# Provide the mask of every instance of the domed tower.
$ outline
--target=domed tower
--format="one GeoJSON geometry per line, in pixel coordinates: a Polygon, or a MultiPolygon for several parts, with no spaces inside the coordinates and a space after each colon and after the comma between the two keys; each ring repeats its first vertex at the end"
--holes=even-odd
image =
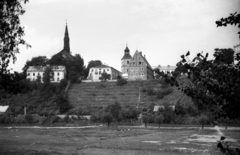
{"type": "Polygon", "coordinates": [[[121,70],[122,74],[125,74],[129,72],[129,70],[130,62],[132,58],[130,54],[130,51],[126,45],[126,47],[124,51],[124,55],[122,59],[121,60],[121,70]]]}

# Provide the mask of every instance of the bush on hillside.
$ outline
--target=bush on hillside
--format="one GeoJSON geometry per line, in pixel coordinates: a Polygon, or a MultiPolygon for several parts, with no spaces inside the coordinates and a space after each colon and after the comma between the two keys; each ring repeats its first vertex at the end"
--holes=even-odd
{"type": "Polygon", "coordinates": [[[26,114],[24,117],[26,122],[29,123],[33,123],[34,118],[33,117],[31,114],[26,114]]]}
{"type": "Polygon", "coordinates": [[[164,97],[163,93],[160,91],[158,91],[157,94],[157,98],[159,99],[163,99],[164,97]]]}
{"type": "Polygon", "coordinates": [[[169,88],[167,88],[162,91],[163,96],[165,96],[171,94],[173,92],[173,88],[171,87],[169,88]]]}
{"type": "Polygon", "coordinates": [[[207,124],[208,120],[208,117],[207,116],[202,114],[199,118],[198,121],[202,126],[202,130],[203,129],[205,124],[207,124]]]}
{"type": "Polygon", "coordinates": [[[151,96],[152,95],[156,95],[156,91],[154,89],[150,88],[147,89],[147,94],[151,96]]]}
{"type": "Polygon", "coordinates": [[[122,86],[126,84],[127,84],[127,80],[123,79],[117,79],[117,83],[115,83],[119,86],[122,86]]]}

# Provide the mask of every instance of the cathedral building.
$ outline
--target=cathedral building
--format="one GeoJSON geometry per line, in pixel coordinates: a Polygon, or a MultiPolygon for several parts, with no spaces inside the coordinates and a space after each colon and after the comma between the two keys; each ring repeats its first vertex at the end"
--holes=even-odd
{"type": "Polygon", "coordinates": [[[152,68],[148,62],[145,56],[142,55],[142,52],[136,51],[133,56],[130,55],[130,51],[128,47],[126,47],[126,49],[124,51],[124,55],[122,59],[121,60],[121,69],[123,76],[128,78],[128,80],[143,80],[154,79],[153,71],[152,68]]]}
{"type": "Polygon", "coordinates": [[[71,61],[74,57],[71,54],[70,50],[70,46],[69,42],[70,40],[68,32],[68,29],[67,24],[65,28],[64,41],[63,39],[64,43],[63,50],[62,50],[56,54],[47,62],[47,66],[29,66],[26,72],[27,72],[27,77],[25,77],[31,81],[36,81],[39,77],[42,83],[45,70],[49,67],[53,72],[52,79],[50,79],[52,83],[59,83],[61,80],[66,78],[67,70],[66,72],[66,67],[61,64],[58,63],[60,62],[56,62],[60,59],[58,58],[70,59],[71,61]],[[51,65],[49,64],[55,64],[53,65],[49,66],[51,65]]]}
{"type": "Polygon", "coordinates": [[[68,30],[67,24],[66,23],[64,38],[63,40],[64,42],[63,50],[62,50],[56,54],[52,56],[53,57],[49,60],[48,64],[49,63],[50,65],[54,58],[55,59],[56,59],[60,57],[64,57],[63,58],[72,60],[73,58],[72,54],[71,56],[70,45],[70,40],[68,30]]]}

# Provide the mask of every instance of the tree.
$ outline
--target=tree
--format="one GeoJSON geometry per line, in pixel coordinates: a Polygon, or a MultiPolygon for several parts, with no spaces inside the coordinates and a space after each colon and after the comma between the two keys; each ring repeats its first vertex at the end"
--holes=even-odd
{"type": "MultiPolygon", "coordinates": [[[[11,78],[10,70],[8,68],[10,60],[12,59],[13,63],[17,60],[16,54],[20,52],[18,46],[21,45],[26,45],[27,47],[31,47],[25,41],[22,37],[24,36],[24,28],[20,25],[20,21],[19,16],[23,15],[25,12],[22,7],[20,1],[21,0],[1,0],[0,3],[0,55],[0,89],[5,89],[11,93],[11,89],[8,89],[7,85],[4,83],[8,83],[8,82],[11,78]]],[[[28,2],[28,0],[24,0],[24,3],[28,2]]]]}
{"type": "Polygon", "coordinates": [[[107,106],[105,110],[105,111],[110,113],[113,117],[115,120],[119,121],[120,120],[120,116],[119,118],[122,107],[121,106],[118,102],[114,102],[116,103],[107,106]]]}
{"type": "Polygon", "coordinates": [[[61,113],[64,113],[68,111],[70,108],[71,110],[71,105],[69,103],[66,95],[62,94],[61,94],[57,96],[55,100],[55,102],[56,102],[59,109],[60,114],[61,113]]]}
{"type": "Polygon", "coordinates": [[[54,74],[51,68],[52,67],[46,67],[46,68],[43,75],[43,82],[45,86],[45,87],[49,85],[51,80],[52,79],[54,74]]]}
{"type": "Polygon", "coordinates": [[[102,62],[99,60],[91,60],[88,64],[87,69],[86,69],[84,74],[86,78],[88,76],[90,68],[93,67],[100,65],[102,65],[102,62]]]}
{"type": "Polygon", "coordinates": [[[198,120],[198,122],[202,125],[202,129],[203,129],[205,124],[208,122],[208,117],[205,115],[201,115],[198,120]]]}
{"type": "Polygon", "coordinates": [[[70,71],[69,75],[69,79],[71,82],[72,83],[77,83],[79,78],[79,74],[75,71],[70,71]]]}
{"type": "Polygon", "coordinates": [[[234,55],[233,57],[234,53],[234,50],[230,48],[226,49],[220,49],[216,48],[214,53],[213,55],[215,58],[214,62],[217,63],[221,63],[230,64],[234,62],[234,55]]]}
{"type": "Polygon", "coordinates": [[[159,126],[160,129],[160,125],[163,123],[164,119],[163,115],[159,114],[161,115],[156,116],[154,122],[155,120],[155,124],[156,122],[159,126]]]}
{"type": "Polygon", "coordinates": [[[102,80],[106,81],[107,79],[110,80],[111,79],[111,75],[105,72],[104,71],[101,75],[100,80],[102,80]]]}
{"type": "MultiPolygon", "coordinates": [[[[235,25],[235,26],[237,25],[239,29],[240,27],[240,16],[239,12],[238,15],[236,11],[235,13],[232,14],[231,13],[229,17],[225,18],[221,18],[220,20],[216,21],[217,28],[218,26],[222,27],[220,26],[226,26],[230,24],[231,25],[235,25]]],[[[240,31],[238,33],[239,35],[239,39],[240,37],[240,31]]]]}
{"type": "Polygon", "coordinates": [[[26,76],[26,72],[29,66],[45,66],[48,60],[49,59],[45,56],[40,56],[36,57],[33,57],[29,62],[28,60],[23,68],[23,71],[26,76]]]}
{"type": "Polygon", "coordinates": [[[185,86],[180,88],[184,93],[192,98],[195,104],[198,108],[198,110],[206,112],[210,112],[215,114],[215,117],[229,117],[230,119],[235,118],[240,118],[240,113],[236,109],[240,109],[240,98],[237,96],[240,92],[240,81],[239,77],[240,73],[240,68],[239,59],[237,58],[238,63],[236,65],[232,64],[226,64],[225,62],[221,62],[212,60],[207,60],[208,54],[204,56],[200,53],[191,61],[186,61],[186,55],[183,54],[182,61],[189,71],[188,74],[188,78],[191,82],[191,84],[185,86]]]}
{"type": "Polygon", "coordinates": [[[142,122],[144,123],[146,128],[147,128],[147,124],[149,121],[149,116],[145,114],[143,115],[142,116],[142,122]]]}
{"type": "Polygon", "coordinates": [[[106,123],[107,121],[107,125],[109,128],[111,121],[112,123],[113,117],[110,113],[105,113],[103,117],[103,119],[106,123]]]}

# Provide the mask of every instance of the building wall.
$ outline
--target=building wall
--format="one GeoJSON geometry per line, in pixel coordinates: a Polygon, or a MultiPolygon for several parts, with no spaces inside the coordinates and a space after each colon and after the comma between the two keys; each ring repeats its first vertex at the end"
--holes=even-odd
{"type": "Polygon", "coordinates": [[[128,78],[130,80],[142,80],[153,79],[153,73],[150,68],[148,68],[146,63],[142,56],[141,52],[138,52],[136,51],[130,62],[128,78]]]}
{"type": "Polygon", "coordinates": [[[123,74],[128,73],[131,59],[122,59],[121,62],[121,67],[122,65],[121,70],[121,71],[123,74]]]}
{"type": "Polygon", "coordinates": [[[117,79],[117,76],[122,74],[118,71],[110,67],[105,67],[107,68],[90,68],[88,78],[89,79],[94,81],[95,79],[96,81],[100,79],[98,78],[100,78],[102,73],[105,72],[106,72],[106,73],[111,75],[111,79],[110,77],[111,80],[117,79]]]}
{"type": "MultiPolygon", "coordinates": [[[[47,68],[44,66],[40,66],[42,67],[37,67],[40,69],[31,69],[33,70],[29,69],[27,71],[27,77],[25,77],[31,81],[33,81],[37,80],[38,75],[39,76],[41,77],[41,82],[43,82],[44,70],[47,68]]],[[[51,80],[52,83],[58,83],[63,79],[65,78],[66,74],[66,70],[54,70],[53,68],[52,72],[53,70],[53,74],[54,74],[52,79],[51,80]]]]}

